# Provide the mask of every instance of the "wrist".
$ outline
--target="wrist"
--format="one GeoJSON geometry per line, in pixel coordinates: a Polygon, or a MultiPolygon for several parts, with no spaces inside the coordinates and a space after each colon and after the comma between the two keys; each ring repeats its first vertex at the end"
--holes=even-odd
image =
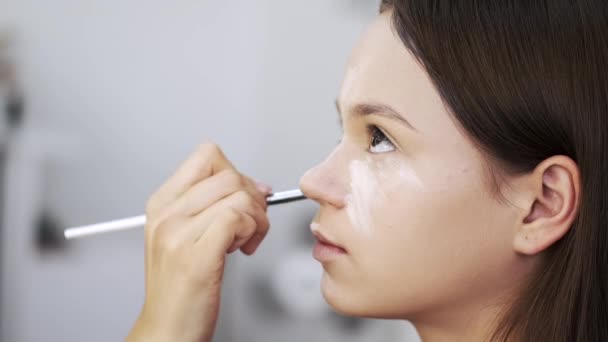
{"type": "Polygon", "coordinates": [[[165,342],[172,341],[167,334],[160,329],[156,325],[149,321],[141,314],[140,314],[128,336],[125,341],[128,342],[165,342]]]}
{"type": "Polygon", "coordinates": [[[212,336],[207,336],[198,332],[193,332],[186,329],[173,329],[154,322],[155,321],[148,319],[142,312],[136,321],[125,341],[128,342],[163,342],[186,341],[207,342],[211,342],[212,336]]]}

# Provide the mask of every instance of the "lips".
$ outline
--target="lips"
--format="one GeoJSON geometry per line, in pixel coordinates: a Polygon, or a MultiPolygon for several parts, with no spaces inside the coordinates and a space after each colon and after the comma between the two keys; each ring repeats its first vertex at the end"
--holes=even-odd
{"type": "Polygon", "coordinates": [[[335,248],[335,249],[345,253],[346,249],[340,245],[324,235],[318,228],[319,224],[314,223],[312,224],[311,225],[311,230],[313,235],[319,242],[320,243],[326,246],[331,248],[335,248]]]}

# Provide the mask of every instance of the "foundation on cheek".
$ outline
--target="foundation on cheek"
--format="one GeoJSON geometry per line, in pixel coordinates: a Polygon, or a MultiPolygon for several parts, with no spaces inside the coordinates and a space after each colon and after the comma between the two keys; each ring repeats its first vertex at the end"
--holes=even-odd
{"type": "Polygon", "coordinates": [[[380,184],[388,188],[392,188],[401,185],[406,185],[411,188],[418,190],[423,189],[423,183],[414,170],[409,162],[403,159],[395,157],[388,157],[376,163],[379,171],[379,180],[380,184]]]}
{"type": "Polygon", "coordinates": [[[353,227],[360,232],[366,235],[370,235],[373,228],[373,220],[372,218],[373,206],[379,190],[377,177],[372,167],[372,162],[369,160],[354,160],[349,163],[350,181],[350,189],[351,193],[346,197],[346,210],[353,227]]]}
{"type": "Polygon", "coordinates": [[[359,232],[369,236],[374,231],[374,215],[375,207],[379,205],[384,205],[387,203],[385,189],[389,191],[405,184],[416,189],[421,189],[423,186],[421,181],[414,171],[405,161],[395,158],[386,157],[385,159],[375,160],[369,157],[364,160],[352,160],[349,165],[350,181],[350,193],[346,198],[346,208],[348,216],[354,228],[359,232]]]}

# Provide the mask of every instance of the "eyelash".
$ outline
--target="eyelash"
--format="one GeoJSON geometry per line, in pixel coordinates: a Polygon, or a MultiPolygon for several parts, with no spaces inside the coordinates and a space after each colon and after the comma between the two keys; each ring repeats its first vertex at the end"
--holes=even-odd
{"type": "MultiPolygon", "coordinates": [[[[391,141],[384,133],[384,132],[375,125],[368,125],[367,128],[368,134],[370,135],[370,139],[368,148],[368,152],[377,154],[381,152],[373,152],[369,150],[374,147],[375,147],[384,142],[390,145],[395,150],[395,145],[391,141]],[[377,143],[374,145],[372,144],[377,143]]],[[[342,134],[336,142],[337,145],[341,144],[343,140],[342,134]]]]}
{"type": "Polygon", "coordinates": [[[370,136],[369,149],[368,147],[369,152],[373,154],[391,152],[389,151],[377,152],[373,152],[371,149],[378,146],[382,144],[389,144],[393,151],[395,149],[395,145],[391,141],[384,133],[384,132],[375,125],[370,125],[367,127],[370,136]]]}

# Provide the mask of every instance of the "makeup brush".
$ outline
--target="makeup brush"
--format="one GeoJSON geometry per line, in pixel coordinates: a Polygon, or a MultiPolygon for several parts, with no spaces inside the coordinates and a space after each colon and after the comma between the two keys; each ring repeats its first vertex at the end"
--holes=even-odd
{"type": "MultiPolygon", "coordinates": [[[[71,239],[104,233],[131,229],[144,226],[146,222],[146,217],[144,215],[139,216],[90,225],[70,228],[66,229],[64,233],[66,239],[71,239]]],[[[285,203],[307,199],[299,189],[273,193],[267,197],[266,201],[269,206],[284,203],[285,203]]]]}

